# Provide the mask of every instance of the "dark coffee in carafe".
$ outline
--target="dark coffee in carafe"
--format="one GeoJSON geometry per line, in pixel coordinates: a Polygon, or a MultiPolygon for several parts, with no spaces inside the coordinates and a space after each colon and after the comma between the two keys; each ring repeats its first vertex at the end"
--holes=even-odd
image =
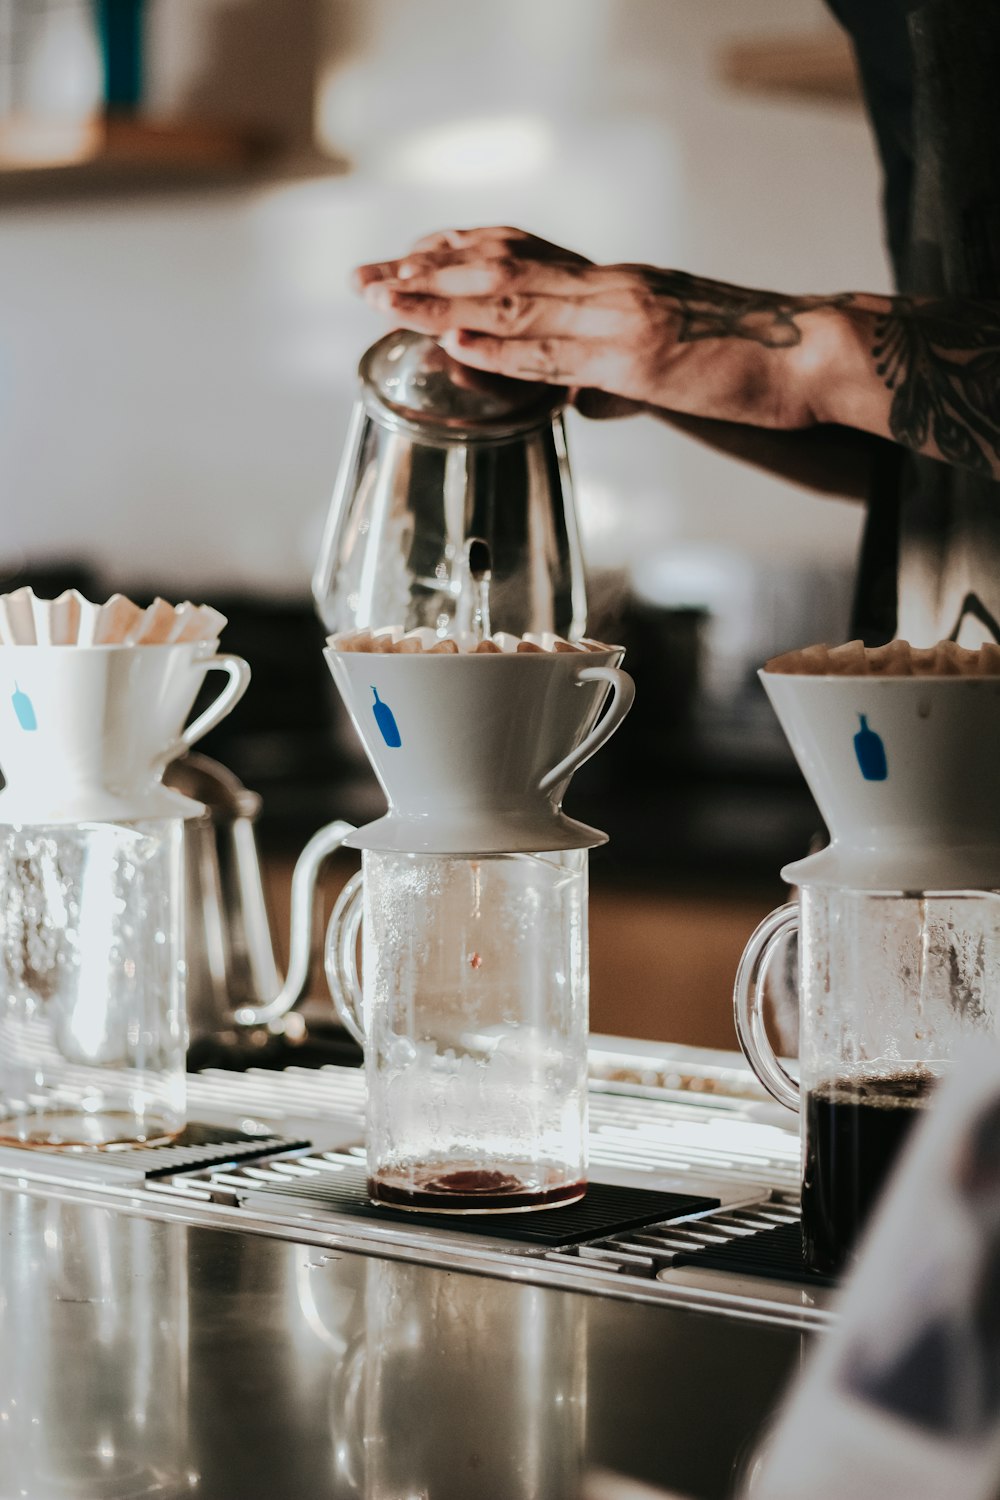
{"type": "Polygon", "coordinates": [[[908,1133],[928,1103],[937,1078],[931,1070],[914,1070],[855,1079],[841,1078],[823,1082],[806,1096],[804,1159],[802,1190],[802,1226],[804,1258],[811,1269],[828,1274],[836,1273],[844,1267],[894,1165],[908,1133]]]}

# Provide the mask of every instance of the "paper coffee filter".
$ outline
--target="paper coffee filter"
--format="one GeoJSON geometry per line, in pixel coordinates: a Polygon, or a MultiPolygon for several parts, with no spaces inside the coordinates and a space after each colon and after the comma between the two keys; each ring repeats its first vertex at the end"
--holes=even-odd
{"type": "Polygon", "coordinates": [[[421,627],[407,632],[400,626],[391,626],[370,631],[344,632],[326,637],[329,649],[341,652],[408,654],[534,654],[608,652],[618,648],[587,638],[573,642],[552,632],[534,633],[528,632],[521,636],[499,631],[494,636],[483,638],[468,632],[442,637],[431,627],[421,627]]]}
{"type": "Polygon", "coordinates": [[[942,641],[931,647],[919,648],[904,640],[894,640],[881,647],[867,648],[859,639],[834,647],[818,644],[787,652],[768,661],[764,671],[774,674],[820,676],[877,676],[894,677],[917,676],[1000,676],[1000,646],[990,641],[975,649],[963,648],[953,641],[942,641]]]}
{"type": "Polygon", "coordinates": [[[188,601],[173,605],[158,597],[145,609],[120,594],[114,594],[102,604],[91,601],[75,590],[68,590],[51,601],[37,597],[29,585],[0,596],[0,645],[113,645],[172,644],[184,642],[217,640],[227,618],[208,605],[195,605],[188,601]]]}

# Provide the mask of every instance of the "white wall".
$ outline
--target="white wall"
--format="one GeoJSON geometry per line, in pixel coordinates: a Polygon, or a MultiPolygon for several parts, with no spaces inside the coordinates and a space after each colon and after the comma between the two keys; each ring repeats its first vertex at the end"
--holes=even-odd
{"type": "MultiPolygon", "coordinates": [[[[502,8],[447,0],[328,0],[332,63],[319,94],[320,125],[355,161],[348,175],[249,190],[0,211],[0,566],[76,553],[93,556],[112,575],[191,594],[242,584],[279,595],[305,592],[349,409],[356,358],[382,327],[347,289],[353,263],[399,252],[413,236],[446,223],[517,222],[598,258],[643,260],[792,292],[887,286],[877,210],[878,176],[861,112],[774,102],[726,91],[714,75],[719,45],[737,34],[813,26],[822,18],[814,0],[508,0],[502,8]],[[338,31],[351,21],[349,56],[337,58],[338,31]],[[445,181],[432,173],[442,156],[453,164],[445,181]]],[[[855,546],[856,508],[814,499],[688,444],[650,421],[591,425],[574,418],[570,437],[590,549],[618,563],[685,541],[720,542],[771,556],[843,559],[855,546]]],[[[153,93],[162,108],[184,94],[185,71],[167,46],[153,93]]],[[[169,0],[193,36],[192,0],[169,0]]]]}

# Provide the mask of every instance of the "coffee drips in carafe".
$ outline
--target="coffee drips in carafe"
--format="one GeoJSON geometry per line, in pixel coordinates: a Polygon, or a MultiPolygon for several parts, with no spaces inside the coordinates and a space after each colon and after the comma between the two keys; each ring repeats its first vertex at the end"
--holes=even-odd
{"type": "Polygon", "coordinates": [[[490,598],[492,578],[491,556],[488,544],[482,538],[470,538],[465,547],[465,564],[461,577],[456,623],[459,636],[465,635],[477,643],[492,637],[490,598]]]}

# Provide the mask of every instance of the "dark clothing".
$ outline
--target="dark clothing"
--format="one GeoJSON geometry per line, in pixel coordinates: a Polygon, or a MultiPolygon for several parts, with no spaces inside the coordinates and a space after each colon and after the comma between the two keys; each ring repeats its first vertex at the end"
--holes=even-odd
{"type": "Polygon", "coordinates": [[[995,1342],[984,1339],[976,1322],[957,1313],[952,1320],[940,1317],[921,1329],[903,1352],[884,1369],[873,1366],[866,1351],[857,1355],[844,1383],[853,1395],[885,1412],[941,1438],[970,1442],[980,1441],[995,1429],[1000,1405],[1000,1349],[995,1342]]]}
{"type": "MultiPolygon", "coordinates": [[[[962,1288],[967,1296],[949,1308],[936,1310],[901,1351],[886,1359],[884,1350],[856,1349],[845,1375],[845,1383],[855,1396],[938,1437],[976,1443],[995,1432],[1000,1418],[1000,1246],[990,1238],[983,1245],[979,1264],[969,1285],[962,1288]]],[[[940,1270],[942,1287],[949,1283],[949,1267],[945,1265],[940,1270]]],[[[981,1230],[970,1224],[968,1234],[978,1239],[981,1230]]],[[[959,1280],[952,1266],[950,1281],[959,1280]]]]}
{"type": "MultiPolygon", "coordinates": [[[[899,293],[931,297],[950,296],[1000,301],[1000,0],[827,0],[852,37],[866,102],[883,166],[886,234],[899,293]]],[[[1000,632],[1000,483],[972,472],[882,444],[875,464],[856,600],[856,628],[872,645],[901,634],[919,645],[950,637],[971,645],[1000,632]]]]}

